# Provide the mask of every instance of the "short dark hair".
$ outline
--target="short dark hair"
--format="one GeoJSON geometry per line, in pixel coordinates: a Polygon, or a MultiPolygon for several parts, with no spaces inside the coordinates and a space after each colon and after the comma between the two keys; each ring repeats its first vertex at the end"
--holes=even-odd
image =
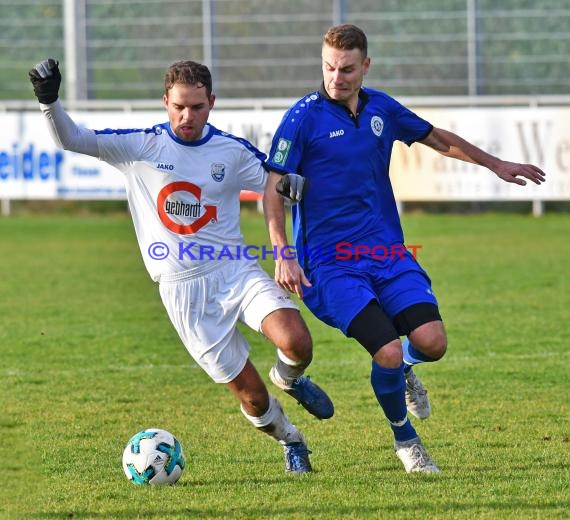
{"type": "Polygon", "coordinates": [[[172,64],[166,72],[164,81],[165,93],[167,96],[169,91],[175,84],[194,85],[199,87],[203,86],[206,90],[207,97],[210,97],[212,90],[212,79],[211,74],[207,66],[201,64],[196,62],[195,61],[179,61],[172,64]]]}
{"type": "Polygon", "coordinates": [[[351,50],[356,48],[360,50],[363,58],[367,57],[368,50],[367,38],[364,32],[357,26],[350,24],[344,24],[330,27],[323,37],[323,44],[339,50],[351,50]]]}

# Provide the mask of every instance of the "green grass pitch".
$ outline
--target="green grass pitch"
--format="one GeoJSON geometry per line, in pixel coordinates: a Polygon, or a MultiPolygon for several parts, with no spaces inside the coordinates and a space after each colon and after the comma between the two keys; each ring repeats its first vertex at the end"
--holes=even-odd
{"type": "MultiPolygon", "coordinates": [[[[370,357],[359,345],[317,321],[303,308],[314,338],[315,356],[308,373],[329,392],[336,405],[335,417],[319,423],[274,387],[292,421],[302,429],[312,451],[313,474],[300,477],[284,474],[281,447],[246,423],[232,395],[222,386],[214,385],[196,366],[179,341],[164,312],[157,290],[145,271],[128,216],[19,216],[0,219],[0,434],[1,477],[0,518],[217,519],[506,518],[566,518],[570,509],[570,358],[570,217],[550,214],[538,219],[522,215],[491,214],[464,216],[405,215],[403,219],[408,244],[419,245],[418,258],[430,274],[449,335],[449,350],[443,361],[416,369],[430,392],[433,414],[426,422],[413,422],[442,471],[441,475],[407,475],[393,453],[391,436],[368,383],[370,357]],[[147,427],[165,428],[178,436],[187,454],[187,467],[178,485],[162,488],[132,487],[121,470],[123,445],[135,432],[147,427]]],[[[265,380],[275,355],[271,346],[256,334],[245,331],[252,344],[252,357],[265,380]]],[[[268,244],[262,217],[246,210],[242,224],[248,244],[268,244]]],[[[271,261],[263,265],[272,274],[271,261]]]]}

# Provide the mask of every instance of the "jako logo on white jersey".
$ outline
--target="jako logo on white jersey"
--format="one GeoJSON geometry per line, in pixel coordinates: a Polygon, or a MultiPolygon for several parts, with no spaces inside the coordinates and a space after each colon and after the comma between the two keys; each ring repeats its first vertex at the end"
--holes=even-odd
{"type": "Polygon", "coordinates": [[[340,130],[335,130],[330,132],[329,134],[329,138],[339,137],[340,136],[344,135],[344,130],[342,129],[338,129],[340,130]]]}
{"type": "Polygon", "coordinates": [[[174,165],[170,164],[162,163],[158,163],[156,167],[159,169],[170,171],[173,171],[174,169],[174,165]]]}

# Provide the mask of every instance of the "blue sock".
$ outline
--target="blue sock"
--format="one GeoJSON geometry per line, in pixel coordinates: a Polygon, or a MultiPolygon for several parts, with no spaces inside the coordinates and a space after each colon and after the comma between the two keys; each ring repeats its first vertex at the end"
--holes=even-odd
{"type": "Polygon", "coordinates": [[[403,373],[403,365],[398,368],[385,368],[380,366],[373,359],[371,374],[371,384],[377,399],[393,431],[396,441],[401,442],[416,438],[417,434],[410,421],[407,416],[407,412],[405,398],[405,381],[403,373]]]}
{"type": "Polygon", "coordinates": [[[427,362],[432,362],[436,361],[417,350],[410,342],[408,338],[405,338],[402,342],[403,357],[405,366],[404,371],[406,374],[410,371],[413,365],[422,363],[427,362]]]}

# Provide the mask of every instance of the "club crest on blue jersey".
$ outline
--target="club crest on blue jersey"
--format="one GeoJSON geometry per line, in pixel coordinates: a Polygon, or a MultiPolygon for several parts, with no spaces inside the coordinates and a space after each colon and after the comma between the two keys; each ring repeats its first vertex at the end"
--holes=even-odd
{"type": "Polygon", "coordinates": [[[212,177],[216,182],[220,182],[224,179],[225,175],[225,164],[221,163],[213,163],[211,166],[211,173],[212,177]]]}
{"type": "Polygon", "coordinates": [[[371,128],[373,132],[377,137],[381,136],[383,130],[384,124],[383,120],[378,116],[373,116],[371,119],[371,128]]]}

